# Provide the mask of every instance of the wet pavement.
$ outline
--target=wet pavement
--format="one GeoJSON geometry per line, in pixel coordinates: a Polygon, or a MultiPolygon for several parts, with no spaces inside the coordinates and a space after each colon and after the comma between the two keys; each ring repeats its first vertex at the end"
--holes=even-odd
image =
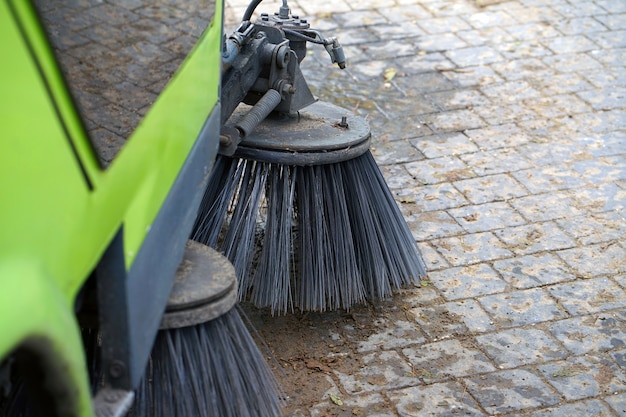
{"type": "MultiPolygon", "coordinates": [[[[301,66],[316,95],[368,118],[373,132],[372,149],[427,261],[429,276],[416,287],[381,305],[389,311],[403,311],[405,319],[378,323],[374,332],[354,342],[351,353],[361,365],[350,373],[329,366],[327,380],[332,388],[320,394],[317,403],[293,415],[421,416],[425,415],[592,416],[626,416],[626,60],[626,0],[454,0],[372,0],[312,2],[290,0],[291,11],[306,17],[327,36],[337,36],[345,47],[349,67],[343,72],[332,66],[324,49],[314,48],[301,66]]],[[[248,2],[229,0],[225,11],[231,30],[248,2]]],[[[279,3],[263,2],[258,10],[276,12],[279,3]]],[[[346,327],[334,339],[350,338],[350,328],[346,327]]]]}

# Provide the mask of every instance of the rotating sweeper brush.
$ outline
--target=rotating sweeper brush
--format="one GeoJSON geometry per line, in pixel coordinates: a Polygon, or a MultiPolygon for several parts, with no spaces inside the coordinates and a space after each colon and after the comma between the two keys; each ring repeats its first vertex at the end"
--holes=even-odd
{"type": "Polygon", "coordinates": [[[299,66],[306,54],[307,43],[322,44],[340,68],[346,67],[343,51],[336,38],[326,39],[303,19],[291,14],[285,0],[279,12],[272,15],[264,14],[253,23],[250,19],[259,0],[249,6],[239,27],[226,41],[223,56],[226,64],[222,78],[223,129],[220,144],[220,154],[203,200],[192,238],[222,251],[233,263],[240,281],[239,298],[281,314],[291,310],[314,311],[342,308],[347,309],[355,303],[387,297],[396,289],[417,282],[426,272],[414,240],[369,150],[370,130],[365,120],[337,106],[317,101],[307,85],[299,66]],[[238,106],[242,101],[250,106],[238,106]]]}

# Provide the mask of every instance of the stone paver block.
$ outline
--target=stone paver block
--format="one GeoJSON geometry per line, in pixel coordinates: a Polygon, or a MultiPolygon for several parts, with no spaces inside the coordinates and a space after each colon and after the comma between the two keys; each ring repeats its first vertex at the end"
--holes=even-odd
{"type": "Polygon", "coordinates": [[[430,339],[435,340],[444,339],[461,335],[468,334],[469,331],[463,322],[463,317],[450,311],[446,305],[436,305],[431,307],[414,308],[410,310],[420,328],[428,335],[430,339]]]}
{"type": "Polygon", "coordinates": [[[406,321],[387,321],[377,327],[379,331],[368,336],[367,340],[359,342],[358,348],[358,352],[368,352],[376,350],[387,350],[400,348],[404,347],[408,344],[420,344],[426,341],[420,328],[413,323],[406,321]]]}
{"type": "Polygon", "coordinates": [[[503,124],[505,125],[490,126],[485,128],[479,129],[466,130],[464,133],[476,143],[481,150],[498,149],[498,148],[513,147],[528,143],[530,139],[529,136],[518,127],[512,124],[503,124]]]}
{"type": "Polygon", "coordinates": [[[474,204],[480,204],[498,201],[505,201],[515,197],[519,197],[527,195],[528,191],[516,181],[513,177],[508,174],[495,174],[497,175],[483,176],[476,178],[458,181],[453,184],[468,199],[474,204]]]}
{"type": "Polygon", "coordinates": [[[568,350],[574,354],[580,355],[600,351],[622,348],[626,347],[626,322],[624,317],[620,317],[613,314],[604,313],[599,315],[580,317],[556,322],[551,324],[550,331],[568,350]]]}
{"type": "Polygon", "coordinates": [[[539,168],[519,171],[511,174],[534,194],[549,192],[553,190],[562,190],[580,187],[587,185],[586,181],[576,170],[561,166],[547,166],[539,168]]]}
{"type": "Polygon", "coordinates": [[[390,400],[394,404],[401,416],[427,416],[450,417],[461,415],[475,417],[484,416],[472,398],[466,394],[463,386],[456,382],[445,382],[422,387],[413,387],[391,392],[387,394],[390,400]]]}
{"type": "MultiPolygon", "coordinates": [[[[310,417],[324,417],[332,415],[338,415],[355,416],[366,415],[374,417],[394,417],[395,413],[389,407],[386,400],[379,394],[370,394],[359,396],[347,396],[341,395],[338,391],[333,393],[333,398],[329,394],[329,399],[323,403],[315,405],[310,411],[310,417]],[[337,404],[341,400],[341,405],[337,404]]],[[[297,415],[291,417],[301,417],[297,415]]]]}
{"type": "Polygon", "coordinates": [[[571,191],[573,198],[579,207],[594,212],[599,212],[617,210],[626,208],[626,191],[615,184],[605,184],[594,187],[575,189],[571,191]]]}
{"type": "Polygon", "coordinates": [[[503,279],[515,287],[520,289],[536,287],[566,281],[574,280],[576,276],[568,272],[567,268],[563,262],[557,257],[548,253],[541,253],[502,260],[494,262],[493,267],[502,275],[503,279]]]}
{"type": "Polygon", "coordinates": [[[559,402],[559,396],[536,375],[529,371],[521,369],[496,372],[488,375],[473,377],[466,380],[467,387],[471,394],[490,415],[556,404],[559,402]]]}
{"type": "Polygon", "coordinates": [[[611,396],[606,397],[605,400],[613,409],[619,417],[626,417],[626,397],[623,393],[619,393],[611,396]]]}
{"type": "Polygon", "coordinates": [[[568,400],[575,400],[626,391],[626,377],[615,364],[606,357],[587,355],[581,358],[573,358],[538,367],[540,371],[549,382],[568,400]]]}
{"type": "Polygon", "coordinates": [[[589,400],[569,404],[565,404],[560,406],[543,409],[529,414],[530,417],[546,417],[569,416],[583,416],[606,417],[612,417],[612,414],[609,408],[599,400],[589,400]]]}
{"type": "Polygon", "coordinates": [[[479,302],[492,317],[494,322],[505,327],[521,326],[540,323],[546,321],[561,319],[567,317],[567,314],[561,310],[555,301],[542,289],[537,288],[486,296],[479,298],[479,302]]]}
{"type": "Polygon", "coordinates": [[[421,116],[427,125],[435,132],[439,133],[477,128],[485,126],[486,124],[482,118],[477,113],[472,110],[460,109],[462,110],[451,110],[439,113],[433,113],[421,116]]]}
{"type": "Polygon", "coordinates": [[[512,254],[501,241],[500,241],[490,232],[482,232],[456,237],[451,237],[433,241],[433,243],[448,262],[455,266],[464,265],[499,259],[511,256],[512,254]]]}
{"type": "Polygon", "coordinates": [[[412,369],[400,355],[394,351],[383,351],[381,352],[371,352],[360,356],[359,360],[354,362],[354,368],[348,373],[334,371],[342,387],[351,395],[379,391],[385,389],[395,388],[419,384],[419,380],[411,374],[412,369]]]}
{"type": "Polygon", "coordinates": [[[605,274],[611,274],[626,271],[626,257],[624,257],[625,249],[618,244],[610,242],[605,244],[601,244],[569,249],[557,252],[558,255],[582,277],[587,278],[605,274]],[[597,261],[602,258],[602,262],[597,261]]]}
{"type": "Polygon", "coordinates": [[[542,223],[535,223],[530,225],[514,227],[495,231],[495,234],[505,243],[507,248],[513,252],[521,255],[530,254],[547,250],[556,250],[574,247],[576,243],[553,222],[544,222],[542,223]]]}
{"type": "Polygon", "coordinates": [[[513,368],[524,365],[547,361],[563,359],[568,353],[546,333],[537,329],[523,329],[517,328],[479,336],[476,339],[488,356],[492,358],[498,367],[503,368],[513,368]]]}
{"type": "Polygon", "coordinates": [[[623,153],[623,149],[626,149],[626,133],[622,132],[612,132],[604,135],[590,136],[579,137],[581,138],[574,138],[580,145],[585,147],[592,156],[606,156],[615,155],[623,153]]]}
{"type": "Polygon", "coordinates": [[[531,163],[516,151],[510,148],[491,150],[478,152],[471,154],[466,154],[458,156],[479,176],[483,176],[518,171],[518,170],[527,169],[532,167],[531,163]]]}
{"type": "Polygon", "coordinates": [[[381,141],[377,143],[374,143],[370,149],[378,164],[383,165],[394,163],[394,161],[401,162],[410,162],[424,159],[423,155],[414,147],[411,144],[408,140],[399,140],[393,142],[385,141],[381,141]]]}
{"type": "Polygon", "coordinates": [[[471,233],[482,232],[525,224],[526,222],[520,215],[505,202],[497,202],[493,203],[487,203],[479,205],[468,206],[447,210],[467,232],[471,233]]]}
{"type": "Polygon", "coordinates": [[[424,19],[419,22],[419,26],[424,29],[427,33],[431,34],[444,33],[453,33],[457,32],[461,30],[465,30],[470,29],[470,25],[458,16],[449,16],[447,17],[441,17],[429,19],[424,19]]]}
{"type": "Polygon", "coordinates": [[[502,79],[494,70],[489,67],[481,66],[475,66],[459,69],[451,69],[444,72],[445,76],[459,85],[463,87],[474,87],[488,85],[495,82],[502,81],[502,79]]]}
{"type": "Polygon", "coordinates": [[[458,234],[463,233],[461,226],[445,211],[438,211],[421,213],[419,214],[408,211],[403,206],[402,211],[405,215],[408,225],[415,239],[419,241],[435,239],[458,234]]]}
{"type": "Polygon", "coordinates": [[[475,47],[450,49],[445,54],[449,59],[460,67],[467,67],[479,65],[485,65],[502,61],[503,57],[494,49],[488,46],[477,46],[475,47]]]}
{"type": "Polygon", "coordinates": [[[433,248],[425,242],[419,242],[418,247],[421,253],[426,266],[427,271],[433,271],[449,267],[450,266],[444,258],[433,248]]]}
{"type": "Polygon", "coordinates": [[[430,185],[419,187],[415,189],[405,189],[397,192],[396,197],[402,204],[411,205],[415,205],[414,209],[418,212],[423,212],[443,210],[461,206],[468,204],[467,200],[449,183],[439,183],[441,184],[430,185]]]}
{"type": "Polygon", "coordinates": [[[429,274],[429,278],[442,293],[447,300],[454,300],[468,298],[501,292],[505,290],[507,285],[488,264],[483,263],[475,265],[447,269],[440,271],[436,271],[429,274]]]}
{"type": "Polygon", "coordinates": [[[575,315],[594,313],[626,307],[626,293],[607,278],[596,278],[587,280],[573,282],[551,286],[548,289],[551,295],[558,299],[560,303],[570,314],[575,315]]]}
{"type": "Polygon", "coordinates": [[[479,46],[509,42],[514,40],[513,36],[500,27],[490,27],[485,29],[461,31],[457,32],[457,36],[458,36],[472,46],[479,46]]]}
{"type": "Polygon", "coordinates": [[[541,142],[536,136],[533,143],[522,146],[518,148],[523,155],[537,166],[542,166],[560,164],[591,157],[587,150],[590,148],[586,145],[582,148],[573,143],[569,140],[555,141],[554,138],[541,142]]]}
{"type": "Polygon", "coordinates": [[[495,370],[489,359],[479,350],[468,345],[467,346],[457,339],[436,342],[415,348],[406,348],[401,351],[408,358],[412,365],[414,374],[423,380],[427,383],[437,382],[446,379],[452,379],[464,376],[486,373],[495,370]]]}
{"type": "Polygon", "coordinates": [[[431,159],[441,157],[474,152],[478,151],[477,146],[468,137],[461,133],[452,133],[433,136],[428,136],[413,140],[412,142],[426,157],[431,159]]]}
{"type": "Polygon", "coordinates": [[[509,201],[525,218],[532,222],[539,222],[576,216],[581,214],[581,210],[576,208],[572,197],[565,191],[551,193],[532,195],[515,199],[509,201]]]}
{"type": "Polygon", "coordinates": [[[604,213],[594,213],[590,215],[577,217],[570,219],[557,220],[558,225],[574,237],[584,245],[589,245],[621,239],[626,235],[626,224],[621,216],[614,212],[608,212],[604,213]]]}
{"type": "Polygon", "coordinates": [[[418,184],[434,184],[442,182],[447,182],[470,178],[475,176],[474,172],[456,156],[446,156],[444,157],[424,160],[405,164],[406,168],[418,184]]]}

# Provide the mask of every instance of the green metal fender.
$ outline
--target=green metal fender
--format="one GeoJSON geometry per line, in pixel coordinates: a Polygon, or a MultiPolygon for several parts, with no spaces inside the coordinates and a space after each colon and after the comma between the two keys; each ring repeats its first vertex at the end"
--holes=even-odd
{"type": "Polygon", "coordinates": [[[127,270],[131,268],[149,230],[195,142],[207,117],[218,103],[219,92],[222,3],[217,1],[215,18],[110,166],[105,171],[99,165],[44,33],[30,2],[19,0],[0,0],[0,54],[3,58],[0,74],[0,361],[22,345],[40,353],[72,400],[67,402],[76,408],[67,415],[92,416],[86,370],[74,308],[75,298],[120,227],[124,227],[124,260],[127,270]]]}

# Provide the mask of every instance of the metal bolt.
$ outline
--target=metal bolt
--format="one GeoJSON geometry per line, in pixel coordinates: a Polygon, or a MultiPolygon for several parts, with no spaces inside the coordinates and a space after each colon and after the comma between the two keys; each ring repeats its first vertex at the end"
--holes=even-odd
{"type": "Polygon", "coordinates": [[[125,371],[125,367],[124,363],[118,360],[113,360],[109,367],[109,375],[113,378],[117,379],[123,376],[125,371]]]}
{"type": "Polygon", "coordinates": [[[342,116],[341,121],[338,125],[343,128],[348,128],[347,117],[348,116],[342,116]]]}

